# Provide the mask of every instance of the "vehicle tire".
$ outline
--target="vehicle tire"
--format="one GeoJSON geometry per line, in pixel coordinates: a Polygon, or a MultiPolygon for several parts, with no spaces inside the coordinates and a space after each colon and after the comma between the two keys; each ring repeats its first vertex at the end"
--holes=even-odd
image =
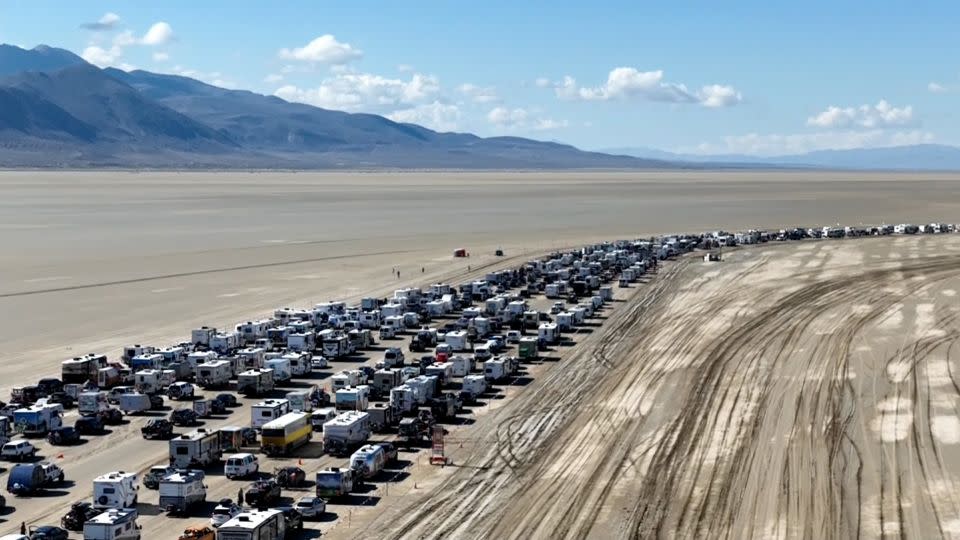
{"type": "Polygon", "coordinates": [[[57,482],[61,484],[65,481],[65,476],[62,472],[58,477],[57,482]]]}
{"type": "Polygon", "coordinates": [[[106,496],[102,496],[97,499],[98,503],[102,505],[106,505],[108,503],[108,499],[106,496]]]}

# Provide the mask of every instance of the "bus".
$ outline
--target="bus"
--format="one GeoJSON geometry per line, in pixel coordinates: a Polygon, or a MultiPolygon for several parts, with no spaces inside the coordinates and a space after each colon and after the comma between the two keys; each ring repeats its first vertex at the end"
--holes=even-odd
{"type": "Polygon", "coordinates": [[[295,449],[306,444],[311,440],[313,432],[309,414],[302,412],[290,412],[262,426],[261,447],[268,456],[287,455],[295,449]]]}

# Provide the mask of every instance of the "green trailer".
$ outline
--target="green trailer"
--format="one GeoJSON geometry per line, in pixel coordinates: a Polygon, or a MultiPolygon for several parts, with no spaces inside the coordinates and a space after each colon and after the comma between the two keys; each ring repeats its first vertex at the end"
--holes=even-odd
{"type": "Polygon", "coordinates": [[[538,357],[538,339],[535,337],[521,337],[519,344],[519,357],[521,360],[530,359],[534,359],[538,357]]]}

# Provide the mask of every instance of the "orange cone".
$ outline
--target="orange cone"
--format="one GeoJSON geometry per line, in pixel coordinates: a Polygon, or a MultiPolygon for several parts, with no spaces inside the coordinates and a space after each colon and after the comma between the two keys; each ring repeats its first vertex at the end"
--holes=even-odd
{"type": "Polygon", "coordinates": [[[303,464],[303,463],[302,459],[298,459],[298,465],[302,466],[303,464]]]}

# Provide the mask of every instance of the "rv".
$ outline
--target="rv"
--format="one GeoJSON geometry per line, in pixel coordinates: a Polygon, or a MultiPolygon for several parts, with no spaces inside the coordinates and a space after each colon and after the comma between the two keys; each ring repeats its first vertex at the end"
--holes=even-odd
{"type": "Polygon", "coordinates": [[[205,347],[209,347],[212,339],[217,333],[216,328],[204,326],[191,330],[191,343],[195,345],[200,345],[205,347]]]}
{"type": "Polygon", "coordinates": [[[266,394],[273,390],[275,386],[274,384],[273,371],[269,369],[251,369],[238,374],[236,389],[238,393],[249,396],[266,394]]]}
{"type": "Polygon", "coordinates": [[[382,446],[366,444],[360,448],[351,455],[350,462],[351,469],[361,478],[373,478],[383,470],[386,461],[385,454],[382,446]]]}
{"type": "Polygon", "coordinates": [[[538,336],[540,341],[549,344],[553,344],[557,342],[559,338],[559,329],[556,323],[542,323],[538,329],[538,336]]]}
{"type": "Polygon", "coordinates": [[[526,336],[521,338],[518,347],[518,354],[520,359],[534,359],[538,357],[538,339],[534,337],[528,337],[526,336]]]}
{"type": "Polygon", "coordinates": [[[286,346],[289,351],[296,352],[313,352],[316,348],[316,334],[311,331],[309,332],[295,333],[291,333],[287,338],[286,346]]]}
{"type": "Polygon", "coordinates": [[[317,472],[315,481],[316,489],[316,496],[325,500],[347,496],[353,489],[353,471],[349,469],[343,469],[335,467],[331,467],[325,470],[317,472]]]}
{"type": "Polygon", "coordinates": [[[327,422],[323,425],[324,449],[333,455],[345,455],[351,448],[366,442],[370,435],[370,427],[369,416],[366,412],[348,411],[340,414],[332,420],[327,422]]]}
{"type": "Polygon", "coordinates": [[[184,434],[169,441],[169,461],[171,466],[179,468],[204,468],[220,461],[222,456],[221,437],[216,430],[197,429],[196,431],[184,434]]]}
{"type": "Polygon", "coordinates": [[[334,391],[355,386],[366,383],[366,376],[361,370],[344,370],[331,377],[331,389],[334,391]]]}
{"type": "Polygon", "coordinates": [[[394,417],[394,408],[386,404],[380,403],[376,403],[366,410],[370,418],[370,423],[371,431],[380,433],[385,431],[395,424],[394,417]]]}
{"type": "Polygon", "coordinates": [[[229,332],[225,333],[217,333],[211,338],[209,346],[211,350],[215,351],[221,354],[228,354],[240,347],[241,343],[241,335],[237,332],[229,332]]]}
{"type": "Polygon", "coordinates": [[[467,396],[470,401],[474,401],[478,397],[487,391],[487,381],[484,375],[469,375],[464,377],[463,381],[461,394],[467,396]]]}
{"type": "Polygon", "coordinates": [[[290,411],[295,412],[310,412],[313,408],[313,396],[318,390],[315,385],[311,385],[311,388],[304,390],[299,390],[288,392],[285,397],[289,404],[290,411]]]}
{"type": "Polygon", "coordinates": [[[217,360],[219,356],[216,352],[208,350],[209,351],[203,351],[193,352],[187,355],[186,362],[190,367],[193,376],[196,377],[196,371],[198,366],[205,363],[217,360]]]}
{"type": "Polygon", "coordinates": [[[379,311],[371,310],[367,311],[363,311],[359,316],[358,321],[360,323],[360,327],[364,329],[376,329],[380,327],[381,323],[381,315],[379,311]]]}
{"type": "Polygon", "coordinates": [[[173,372],[169,370],[151,369],[145,369],[135,373],[134,379],[135,383],[134,386],[137,391],[144,394],[153,394],[162,393],[167,387],[175,382],[175,377],[173,372]]]}
{"type": "Polygon", "coordinates": [[[262,348],[256,347],[250,347],[237,351],[237,355],[239,358],[242,366],[246,369],[261,369],[264,365],[264,359],[266,351],[262,348]]]}
{"type": "Polygon", "coordinates": [[[112,508],[116,509],[135,508],[138,500],[137,491],[137,474],[118,471],[96,477],[93,481],[93,506],[97,509],[112,508]]]}
{"type": "Polygon", "coordinates": [[[355,387],[340,389],[335,392],[335,406],[337,410],[364,411],[369,407],[369,386],[365,385],[360,385],[355,387]]]}
{"type": "Polygon", "coordinates": [[[294,352],[290,352],[281,357],[288,360],[292,377],[302,377],[310,374],[313,368],[312,361],[312,355],[307,352],[302,352],[298,353],[294,352]]]}
{"type": "Polygon", "coordinates": [[[409,386],[405,384],[391,389],[389,401],[390,406],[394,408],[403,414],[412,412],[416,410],[418,404],[414,390],[409,386]]]}
{"type": "Polygon", "coordinates": [[[489,381],[493,382],[500,381],[506,378],[510,375],[510,364],[505,358],[499,357],[484,362],[484,377],[489,381]]]}
{"type": "Polygon", "coordinates": [[[269,399],[253,405],[251,409],[251,427],[258,429],[269,422],[279,418],[290,411],[290,402],[285,399],[269,399]]]}
{"type": "Polygon", "coordinates": [[[109,405],[106,392],[102,391],[95,391],[93,392],[84,392],[80,393],[78,401],[78,411],[81,416],[95,416],[108,409],[109,405]]]}
{"type": "Polygon", "coordinates": [[[97,373],[99,369],[107,366],[106,357],[102,355],[88,355],[83,357],[77,357],[63,361],[61,371],[61,379],[64,384],[72,383],[73,384],[96,383],[97,379],[97,373]]]}
{"type": "Polygon", "coordinates": [[[149,353],[134,357],[129,361],[130,368],[136,372],[150,369],[159,370],[164,368],[165,364],[163,356],[158,353],[149,353]]]}
{"type": "Polygon", "coordinates": [[[151,401],[148,395],[137,392],[134,393],[122,394],[118,396],[119,402],[118,408],[125,414],[129,415],[151,410],[151,401]]]}
{"type": "Polygon", "coordinates": [[[121,362],[129,364],[130,360],[134,357],[155,352],[156,348],[152,346],[144,346],[138,344],[130,346],[126,346],[122,348],[120,360],[121,362]]]}
{"type": "Polygon", "coordinates": [[[267,510],[252,510],[243,512],[223,523],[217,530],[216,536],[217,540],[283,540],[286,536],[286,521],[282,511],[274,509],[267,510]]]}
{"type": "Polygon", "coordinates": [[[452,366],[452,373],[454,377],[464,377],[470,374],[474,368],[474,358],[470,356],[457,355],[450,358],[448,361],[452,366]]]}
{"type": "Polygon", "coordinates": [[[233,373],[233,367],[230,361],[224,360],[212,360],[198,365],[196,369],[196,374],[195,379],[198,385],[205,389],[225,388],[229,383],[233,373]]]}
{"type": "Polygon", "coordinates": [[[387,368],[402,367],[405,361],[404,354],[400,348],[391,347],[385,351],[384,362],[384,366],[387,368]]]}
{"type": "Polygon", "coordinates": [[[403,374],[401,369],[382,369],[375,372],[372,384],[373,390],[377,395],[387,395],[391,389],[403,383],[403,374]]]}
{"type": "Polygon", "coordinates": [[[266,337],[268,330],[274,326],[274,322],[268,318],[255,321],[250,321],[237,325],[236,330],[240,335],[242,343],[253,343],[258,339],[266,337]]]}
{"type": "Polygon", "coordinates": [[[309,415],[303,412],[290,412],[277,419],[262,425],[261,444],[262,450],[269,456],[287,455],[292,451],[308,443],[312,436],[312,428],[309,415]]]}
{"type": "Polygon", "coordinates": [[[140,540],[141,536],[140,526],[136,522],[138,515],[136,509],[111,509],[94,517],[83,523],[83,540],[140,540]]]}
{"type": "Polygon", "coordinates": [[[347,356],[351,353],[349,339],[347,336],[341,334],[323,339],[322,349],[323,355],[329,359],[337,359],[347,356]]]}
{"type": "Polygon", "coordinates": [[[204,483],[204,475],[203,471],[189,470],[187,471],[179,471],[162,478],[159,483],[159,504],[160,508],[171,514],[175,513],[182,514],[194,507],[205,502],[207,493],[204,483]]]}
{"type": "Polygon", "coordinates": [[[466,331],[458,330],[446,333],[444,340],[446,344],[450,346],[451,350],[455,352],[459,352],[468,350],[468,336],[466,331]]]}
{"type": "Polygon", "coordinates": [[[311,423],[314,431],[322,431],[323,427],[323,424],[336,418],[337,414],[336,410],[333,408],[322,408],[313,411],[310,416],[311,423]]]}
{"type": "Polygon", "coordinates": [[[13,421],[16,431],[26,436],[45,436],[49,430],[57,429],[62,426],[62,419],[63,407],[59,404],[42,404],[20,409],[14,411],[13,421]]]}
{"type": "Polygon", "coordinates": [[[438,383],[442,386],[451,383],[453,378],[453,364],[449,362],[443,362],[441,363],[435,363],[426,367],[425,374],[428,376],[434,376],[438,378],[438,383]]]}
{"type": "Polygon", "coordinates": [[[275,383],[285,383],[290,381],[292,377],[291,367],[289,359],[284,357],[270,359],[264,362],[264,367],[269,370],[273,370],[273,378],[275,383]]]}

